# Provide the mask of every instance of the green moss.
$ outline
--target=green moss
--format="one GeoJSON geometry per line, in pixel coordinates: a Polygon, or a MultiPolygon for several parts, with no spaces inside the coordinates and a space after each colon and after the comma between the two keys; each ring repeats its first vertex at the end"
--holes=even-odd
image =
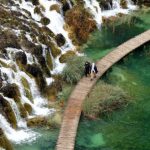
{"type": "Polygon", "coordinates": [[[39,14],[41,14],[41,11],[39,7],[37,5],[34,9],[34,13],[39,14]]]}
{"type": "Polygon", "coordinates": [[[30,104],[26,103],[25,102],[24,107],[29,114],[33,113],[32,112],[32,106],[30,104]]]}
{"type": "Polygon", "coordinates": [[[12,127],[16,129],[17,127],[17,121],[14,113],[9,102],[3,98],[4,97],[0,95],[0,103],[2,106],[2,108],[5,113],[5,115],[8,121],[12,126],[12,127]]]}
{"type": "Polygon", "coordinates": [[[59,55],[61,54],[61,50],[56,47],[54,43],[50,42],[48,44],[49,48],[50,46],[51,52],[53,57],[55,58],[59,55]]]}
{"type": "Polygon", "coordinates": [[[0,127],[0,148],[3,148],[7,150],[13,150],[13,148],[11,144],[4,133],[2,129],[0,127]]]}
{"type": "Polygon", "coordinates": [[[43,34],[48,36],[49,35],[51,37],[55,37],[55,35],[48,27],[44,26],[43,25],[40,29],[40,30],[43,34]]]}
{"type": "Polygon", "coordinates": [[[43,117],[37,116],[39,117],[32,118],[27,120],[27,126],[31,127],[44,126],[47,124],[47,121],[45,117],[43,117]]]}
{"type": "Polygon", "coordinates": [[[26,118],[27,116],[27,112],[25,108],[20,101],[19,103],[17,103],[20,113],[20,114],[22,118],[26,118]]]}
{"type": "Polygon", "coordinates": [[[50,71],[51,70],[53,69],[53,64],[52,60],[49,50],[49,48],[46,53],[46,59],[47,65],[50,71]]]}
{"type": "Polygon", "coordinates": [[[32,102],[33,102],[33,99],[30,87],[28,81],[23,77],[22,76],[21,81],[25,90],[26,97],[32,102]]]}
{"type": "Polygon", "coordinates": [[[50,11],[53,11],[54,10],[58,13],[60,13],[60,6],[58,4],[54,4],[50,6],[50,11]]]}
{"type": "Polygon", "coordinates": [[[60,62],[63,63],[67,62],[67,60],[74,56],[75,56],[75,52],[73,51],[70,51],[66,52],[66,53],[61,55],[59,59],[60,62]]]}
{"type": "Polygon", "coordinates": [[[48,18],[44,17],[40,19],[42,20],[40,21],[43,25],[47,25],[51,22],[50,21],[48,18]]]}
{"type": "Polygon", "coordinates": [[[4,62],[0,60],[0,64],[2,67],[9,68],[10,66],[4,62]]]}
{"type": "Polygon", "coordinates": [[[127,5],[128,5],[126,0],[121,0],[120,3],[120,4],[123,9],[127,9],[128,8],[127,5]]]}

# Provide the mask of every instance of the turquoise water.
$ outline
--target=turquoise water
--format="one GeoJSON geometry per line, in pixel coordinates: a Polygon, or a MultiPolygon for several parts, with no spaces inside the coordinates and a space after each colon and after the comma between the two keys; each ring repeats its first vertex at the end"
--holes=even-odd
{"type": "Polygon", "coordinates": [[[150,118],[150,60],[150,44],[144,48],[140,48],[135,52],[131,54],[125,58],[120,62],[112,68],[112,70],[107,73],[103,79],[106,82],[111,84],[120,86],[122,88],[127,92],[128,92],[131,98],[132,103],[125,108],[112,114],[106,115],[99,119],[95,120],[88,120],[82,117],[79,127],[76,143],[76,150],[150,150],[150,118]]]}
{"type": "Polygon", "coordinates": [[[34,141],[34,142],[17,145],[14,145],[14,149],[17,150],[54,150],[55,148],[56,143],[59,132],[59,130],[57,129],[50,129],[42,128],[39,128],[35,129],[35,133],[36,132],[40,133],[41,136],[34,141]]]}
{"type": "Polygon", "coordinates": [[[114,48],[131,38],[147,30],[148,29],[150,29],[150,9],[145,9],[147,10],[140,10],[132,13],[119,19],[112,27],[112,25],[102,26],[102,30],[101,31],[97,31],[94,33],[93,34],[89,40],[83,47],[84,51],[88,57],[89,57],[95,61],[101,58],[111,51],[114,48]]]}

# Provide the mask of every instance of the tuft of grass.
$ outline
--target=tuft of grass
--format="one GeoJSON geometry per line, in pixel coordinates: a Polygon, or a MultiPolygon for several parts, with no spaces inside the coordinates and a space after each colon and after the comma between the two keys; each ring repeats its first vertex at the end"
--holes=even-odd
{"type": "Polygon", "coordinates": [[[88,58],[84,56],[81,57],[75,56],[73,57],[67,61],[66,67],[64,69],[62,73],[62,76],[65,81],[70,84],[74,84],[78,82],[84,74],[84,65],[86,61],[90,61],[89,58],[88,58]]]}
{"type": "Polygon", "coordinates": [[[102,82],[98,82],[98,83],[94,88],[90,94],[89,97],[87,97],[83,105],[83,112],[85,116],[89,116],[94,118],[104,114],[110,113],[114,111],[115,110],[122,108],[122,107],[127,105],[130,99],[126,92],[121,89],[120,87],[111,85],[103,82],[101,81],[102,82]]]}

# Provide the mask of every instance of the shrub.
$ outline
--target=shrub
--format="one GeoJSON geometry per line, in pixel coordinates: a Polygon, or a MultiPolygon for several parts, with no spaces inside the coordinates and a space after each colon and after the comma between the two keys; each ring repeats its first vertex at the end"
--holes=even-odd
{"type": "Polygon", "coordinates": [[[70,51],[66,52],[66,53],[61,55],[59,59],[59,60],[61,63],[65,63],[66,61],[74,56],[75,56],[75,52],[73,51],[70,51]]]}
{"type": "Polygon", "coordinates": [[[125,92],[119,87],[111,85],[108,84],[103,82],[99,82],[92,91],[90,95],[86,99],[83,106],[83,112],[85,116],[89,116],[94,118],[99,116],[100,115],[112,112],[113,111],[127,105],[129,100],[129,98],[125,92]]]}
{"type": "Polygon", "coordinates": [[[81,44],[87,41],[88,38],[90,33],[94,31],[96,28],[96,22],[94,21],[92,16],[84,7],[80,6],[74,6],[73,8],[67,11],[65,15],[65,19],[66,23],[70,26],[77,39],[79,44],[81,44]]]}
{"type": "Polygon", "coordinates": [[[63,71],[62,74],[63,77],[66,82],[72,84],[76,83],[80,80],[84,73],[84,65],[85,61],[89,61],[89,59],[88,58],[84,56],[85,57],[81,57],[75,56],[68,60],[66,66],[63,71]]]}

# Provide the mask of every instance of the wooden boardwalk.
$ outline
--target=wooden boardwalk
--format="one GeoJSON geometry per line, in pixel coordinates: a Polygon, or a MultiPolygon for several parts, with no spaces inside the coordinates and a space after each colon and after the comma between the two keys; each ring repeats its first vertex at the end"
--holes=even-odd
{"type": "Polygon", "coordinates": [[[69,98],[68,103],[65,110],[62,124],[56,147],[56,150],[74,150],[74,149],[76,134],[81,113],[82,109],[82,105],[84,100],[93,87],[97,81],[110,67],[121,59],[129,53],[131,52],[142,45],[150,41],[150,30],[147,31],[133,38],[122,44],[115,49],[100,60],[97,62],[97,66],[99,71],[97,75],[97,78],[92,81],[91,82],[89,78],[84,77],[79,81],[69,98]]]}

